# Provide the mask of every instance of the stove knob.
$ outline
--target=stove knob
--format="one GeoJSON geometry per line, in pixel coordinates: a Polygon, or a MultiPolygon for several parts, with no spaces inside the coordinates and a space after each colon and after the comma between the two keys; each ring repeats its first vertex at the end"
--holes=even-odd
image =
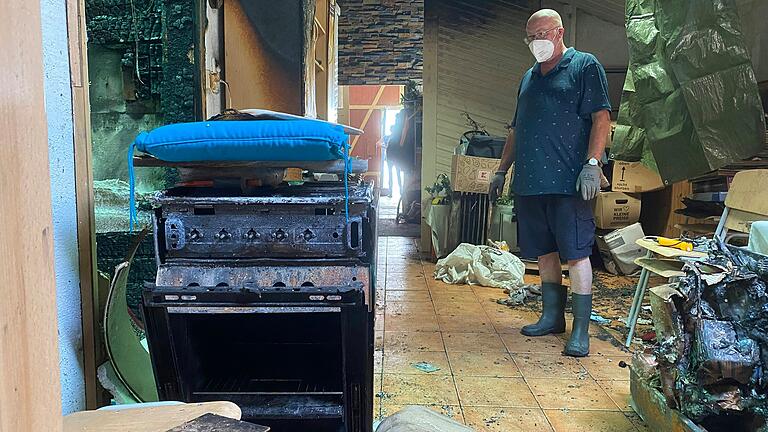
{"type": "Polygon", "coordinates": [[[226,240],[230,238],[231,238],[231,234],[224,229],[223,229],[217,233],[215,237],[220,240],[226,240]]]}
{"type": "Polygon", "coordinates": [[[283,241],[287,239],[287,237],[286,233],[282,229],[278,229],[278,230],[274,232],[272,236],[275,240],[279,241],[283,241]]]}
{"type": "Polygon", "coordinates": [[[192,229],[189,233],[189,239],[195,241],[193,240],[198,240],[202,238],[202,234],[197,230],[196,229],[192,229]]]}
{"type": "Polygon", "coordinates": [[[245,236],[247,240],[256,240],[260,238],[260,234],[254,230],[252,229],[248,231],[245,236]]]}
{"type": "Polygon", "coordinates": [[[310,230],[308,229],[303,232],[303,237],[305,241],[309,241],[317,236],[310,230]]]}

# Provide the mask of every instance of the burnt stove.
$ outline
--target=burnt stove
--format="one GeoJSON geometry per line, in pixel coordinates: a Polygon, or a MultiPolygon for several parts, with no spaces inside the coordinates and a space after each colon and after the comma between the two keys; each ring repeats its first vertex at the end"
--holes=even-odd
{"type": "Polygon", "coordinates": [[[346,187],[339,181],[252,189],[236,187],[179,187],[159,193],[155,198],[154,233],[158,269],[155,282],[147,284],[143,296],[143,311],[155,377],[161,399],[191,402],[229,400],[241,407],[244,420],[272,427],[273,431],[368,432],[372,430],[374,323],[376,252],[376,199],[372,185],[361,182],[346,187]]]}

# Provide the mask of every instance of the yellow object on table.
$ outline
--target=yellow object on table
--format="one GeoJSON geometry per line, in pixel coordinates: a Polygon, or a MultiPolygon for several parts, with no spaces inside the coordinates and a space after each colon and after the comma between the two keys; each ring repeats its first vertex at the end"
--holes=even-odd
{"type": "Polygon", "coordinates": [[[647,237],[647,238],[656,242],[658,245],[677,249],[687,252],[691,252],[694,248],[692,243],[688,242],[678,239],[672,239],[664,237],[656,236],[647,237]]]}

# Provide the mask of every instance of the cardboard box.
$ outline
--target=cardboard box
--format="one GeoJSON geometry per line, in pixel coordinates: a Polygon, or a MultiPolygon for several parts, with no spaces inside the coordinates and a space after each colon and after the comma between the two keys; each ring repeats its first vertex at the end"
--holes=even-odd
{"type": "Polygon", "coordinates": [[[595,200],[593,209],[594,213],[596,226],[601,229],[611,229],[622,228],[632,224],[639,220],[641,208],[641,200],[621,192],[600,192],[595,200]]]}
{"type": "MultiPolygon", "coordinates": [[[[498,170],[500,163],[500,159],[495,159],[461,155],[453,155],[452,161],[451,178],[451,186],[453,191],[460,192],[479,193],[486,194],[489,192],[490,182],[494,175],[498,170]]],[[[505,192],[511,183],[511,176],[514,169],[510,169],[507,175],[507,181],[505,185],[505,192]]]]}
{"type": "Polygon", "coordinates": [[[645,235],[640,224],[636,223],[629,226],[611,232],[603,236],[597,236],[596,241],[598,249],[608,271],[613,274],[622,274],[627,275],[632,274],[640,268],[634,263],[635,259],[645,256],[645,250],[636,244],[636,240],[643,238],[645,235]]]}
{"type": "Polygon", "coordinates": [[[618,192],[638,193],[652,191],[661,189],[666,186],[659,174],[647,168],[639,162],[632,162],[614,161],[612,176],[612,190],[618,192]]]}

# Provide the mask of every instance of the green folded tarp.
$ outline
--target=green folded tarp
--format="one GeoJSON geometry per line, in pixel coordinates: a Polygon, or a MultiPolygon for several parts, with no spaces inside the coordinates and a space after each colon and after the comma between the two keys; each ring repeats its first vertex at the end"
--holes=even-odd
{"type": "Polygon", "coordinates": [[[626,25],[630,54],[630,62],[611,151],[611,158],[626,161],[641,161],[651,169],[657,169],[667,184],[695,177],[758,153],[765,146],[765,120],[751,60],[742,31],[735,0],[626,0],[626,25]]]}

